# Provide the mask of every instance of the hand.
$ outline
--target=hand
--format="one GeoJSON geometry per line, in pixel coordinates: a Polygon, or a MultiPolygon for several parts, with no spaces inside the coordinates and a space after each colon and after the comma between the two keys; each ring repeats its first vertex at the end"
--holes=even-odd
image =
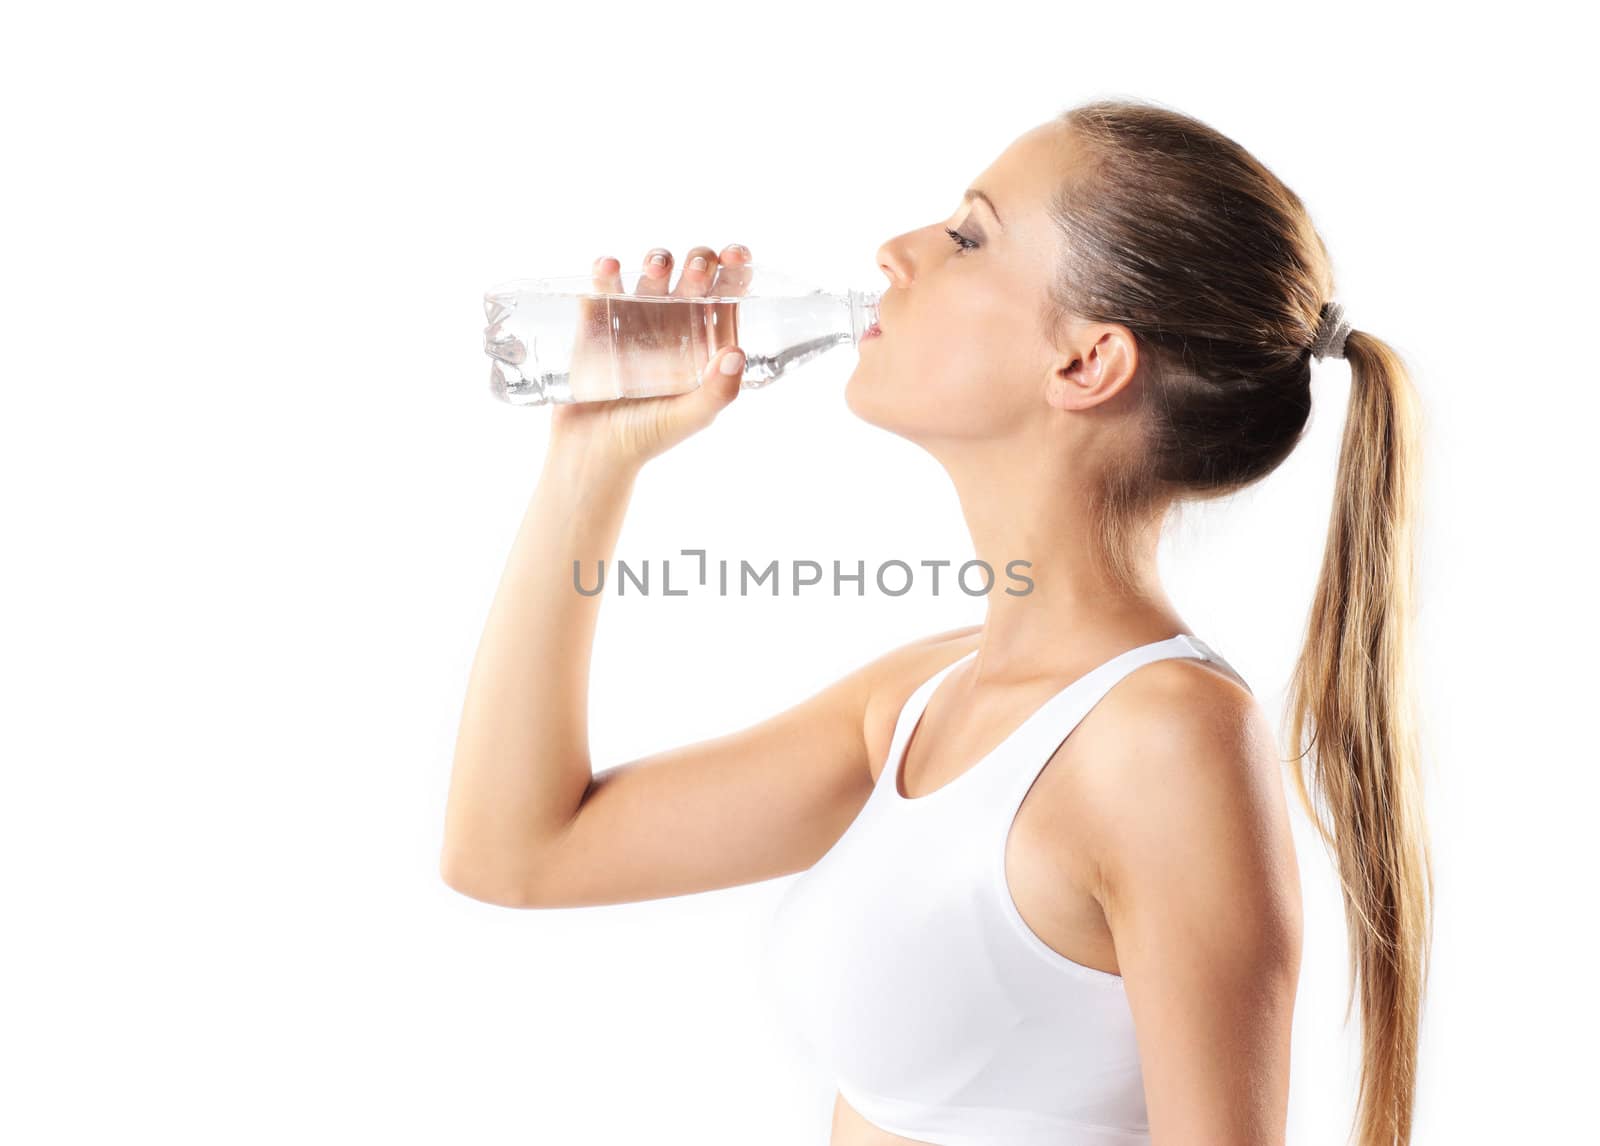
{"type": "MultiPolygon", "coordinates": [[[[737,303],[704,306],[644,304],[635,307],[612,300],[613,311],[620,317],[626,337],[619,349],[625,356],[615,368],[641,378],[683,372],[683,348],[688,347],[693,365],[699,367],[700,385],[685,393],[554,405],[552,409],[551,444],[579,442],[585,450],[596,448],[617,464],[638,466],[708,425],[739,394],[744,368],[742,351],[734,344],[737,303]],[[733,355],[740,366],[732,375],[720,373],[719,366],[733,355]]],[[[667,290],[673,263],[671,252],[661,248],[646,255],[634,295],[683,298],[741,294],[749,282],[749,249],[733,243],[720,256],[704,245],[690,250],[676,286],[667,290]],[[665,254],[665,264],[652,265],[650,254],[665,254]],[[692,265],[696,257],[705,259],[703,268],[692,265]]],[[[595,264],[594,283],[597,292],[621,294],[620,262],[607,256],[595,264]]],[[[607,358],[603,368],[610,370],[611,337],[609,329],[590,342],[607,358]]],[[[585,364],[575,356],[574,377],[585,364]]],[[[596,317],[585,313],[584,322],[596,317]]]]}

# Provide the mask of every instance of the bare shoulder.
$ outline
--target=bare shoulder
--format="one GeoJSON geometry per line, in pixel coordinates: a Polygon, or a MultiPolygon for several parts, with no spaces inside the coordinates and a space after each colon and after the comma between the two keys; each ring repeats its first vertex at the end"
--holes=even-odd
{"type": "Polygon", "coordinates": [[[1098,897],[1115,932],[1117,917],[1171,908],[1179,902],[1223,910],[1227,918],[1212,916],[1213,936],[1253,934],[1261,940],[1255,949],[1282,952],[1293,946],[1299,923],[1299,881],[1285,795],[1283,768],[1272,724],[1258,702],[1238,681],[1202,661],[1171,659],[1145,665],[1115,686],[1083,721],[1073,763],[1083,838],[1098,897]]]}
{"type": "Polygon", "coordinates": [[[1091,767],[1109,799],[1124,797],[1151,782],[1253,784],[1278,780],[1281,766],[1272,725],[1256,698],[1240,682],[1213,665],[1187,658],[1166,658],[1140,667],[1115,685],[1088,714],[1075,734],[1085,755],[1096,761],[1091,767]]]}
{"type": "Polygon", "coordinates": [[[864,711],[864,735],[874,780],[888,749],[899,714],[912,693],[931,676],[977,648],[983,626],[974,625],[940,632],[902,644],[879,656],[862,670],[868,694],[864,711]]]}

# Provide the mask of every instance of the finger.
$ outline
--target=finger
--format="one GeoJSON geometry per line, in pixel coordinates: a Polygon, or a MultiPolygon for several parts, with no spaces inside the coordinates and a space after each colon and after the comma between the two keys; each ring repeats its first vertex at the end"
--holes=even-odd
{"type": "Polygon", "coordinates": [[[594,263],[593,280],[596,290],[602,293],[618,294],[623,291],[620,273],[620,261],[610,256],[603,256],[594,263]]]}
{"type": "Polygon", "coordinates": [[[673,297],[704,297],[717,269],[718,257],[709,246],[696,246],[687,253],[678,282],[671,292],[673,297]]]}
{"type": "Polygon", "coordinates": [[[731,347],[709,360],[702,373],[701,385],[695,391],[697,403],[701,405],[708,420],[734,400],[741,389],[745,360],[742,350],[736,347],[731,347]]]}
{"type": "Polygon", "coordinates": [[[726,246],[719,257],[718,271],[709,293],[716,296],[744,295],[753,273],[751,266],[752,255],[748,247],[737,243],[726,246]]]}
{"type": "Polygon", "coordinates": [[[665,248],[655,248],[645,254],[641,276],[634,289],[634,295],[666,295],[673,263],[671,251],[665,248]]]}

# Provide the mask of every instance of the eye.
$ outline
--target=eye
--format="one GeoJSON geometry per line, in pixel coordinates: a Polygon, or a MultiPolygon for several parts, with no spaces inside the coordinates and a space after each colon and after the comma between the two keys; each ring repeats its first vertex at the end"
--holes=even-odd
{"type": "Polygon", "coordinates": [[[958,249],[965,250],[976,249],[979,245],[978,243],[965,237],[958,232],[946,227],[945,232],[956,244],[958,249]]]}

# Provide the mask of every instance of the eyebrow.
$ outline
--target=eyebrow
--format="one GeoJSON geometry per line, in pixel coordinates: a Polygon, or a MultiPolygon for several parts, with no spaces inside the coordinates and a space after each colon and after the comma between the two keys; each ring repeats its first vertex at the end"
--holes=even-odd
{"type": "Polygon", "coordinates": [[[969,188],[963,193],[963,203],[975,199],[980,200],[986,205],[996,221],[1003,225],[998,212],[993,203],[985,193],[977,189],[969,188]]]}

